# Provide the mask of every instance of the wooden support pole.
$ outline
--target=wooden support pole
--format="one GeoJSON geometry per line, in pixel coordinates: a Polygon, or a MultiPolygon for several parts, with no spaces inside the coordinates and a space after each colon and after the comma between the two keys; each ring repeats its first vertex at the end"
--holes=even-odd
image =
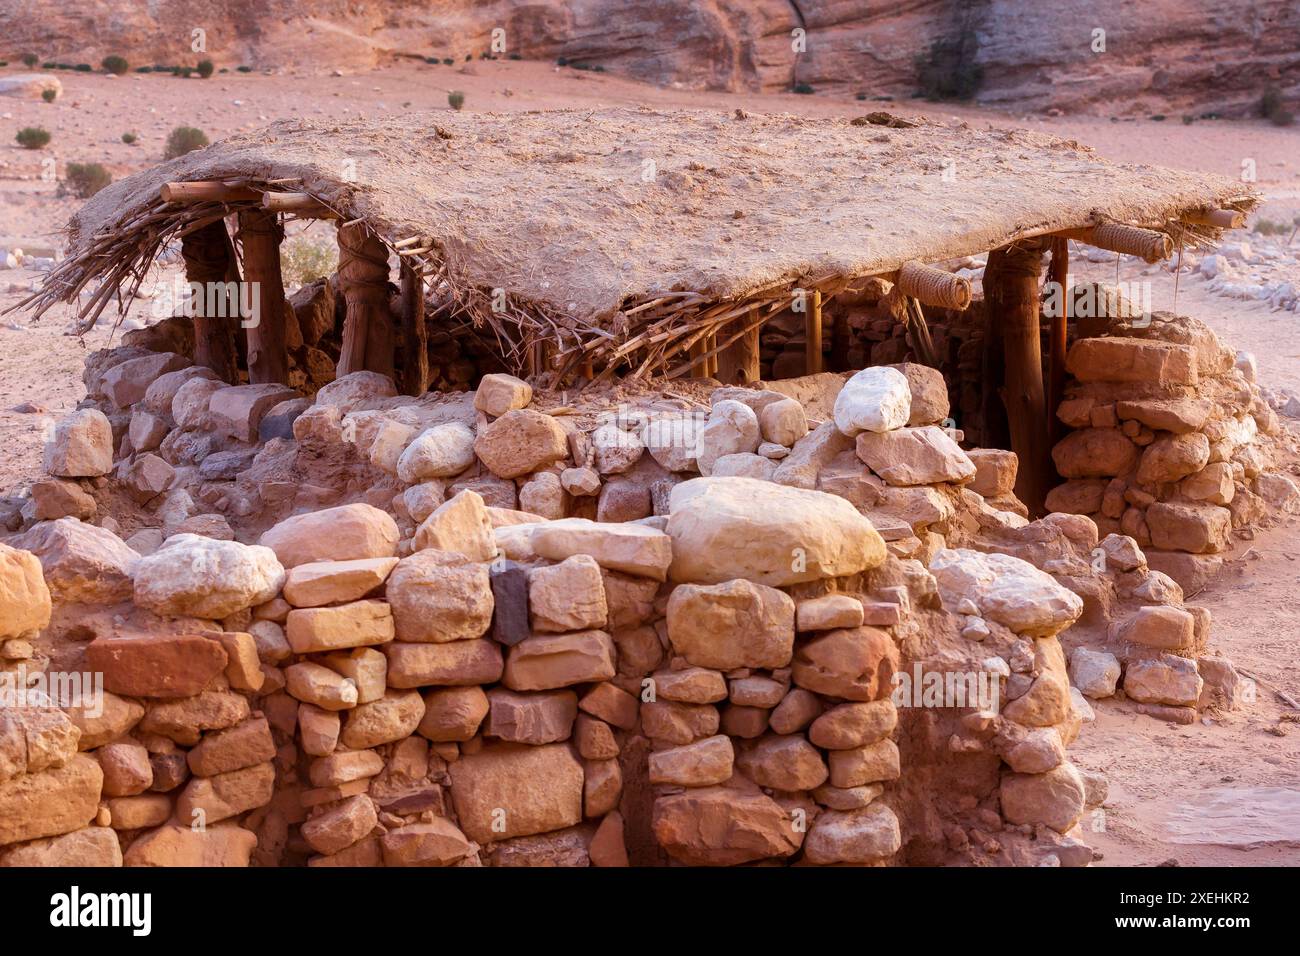
{"type": "Polygon", "coordinates": [[[247,360],[250,384],[278,383],[288,385],[288,359],[285,340],[285,300],[280,260],[280,246],[283,236],[276,214],[259,208],[247,208],[238,212],[244,259],[244,281],[252,285],[255,316],[245,318],[247,345],[247,360]]]}
{"type": "Polygon", "coordinates": [[[239,202],[256,201],[262,199],[262,193],[245,186],[229,186],[219,181],[199,181],[195,182],[175,182],[164,184],[160,189],[159,196],[165,202],[185,203],[206,201],[217,202],[239,202]]]}
{"type": "Polygon", "coordinates": [[[430,373],[429,367],[423,279],[410,264],[402,263],[401,268],[401,317],[404,363],[400,378],[402,390],[406,395],[422,396],[428,389],[430,373]]]}
{"type": "Polygon", "coordinates": [[[748,330],[730,345],[720,351],[717,357],[717,378],[725,385],[747,385],[758,381],[760,377],[760,326],[758,322],[758,307],[752,307],[745,317],[734,320],[729,325],[725,334],[732,335],[749,325],[748,330]]]}
{"type": "Polygon", "coordinates": [[[1054,283],[1054,292],[1049,294],[1048,301],[1057,304],[1056,312],[1051,316],[1049,379],[1047,414],[1050,444],[1054,447],[1056,443],[1064,437],[1065,427],[1056,414],[1064,395],[1066,375],[1066,363],[1068,339],[1068,315],[1070,303],[1069,258],[1069,242],[1066,238],[1058,236],[1052,238],[1050,245],[1051,257],[1047,275],[1049,283],[1054,283]]]}
{"type": "Polygon", "coordinates": [[[823,368],[822,293],[818,290],[813,290],[806,304],[807,312],[805,318],[805,352],[806,356],[805,369],[806,374],[820,373],[823,368]]]}
{"type": "Polygon", "coordinates": [[[347,307],[340,356],[336,371],[339,376],[362,370],[383,371],[385,367],[392,369],[391,334],[384,334],[389,321],[387,278],[389,273],[386,246],[361,222],[350,222],[338,228],[339,259],[338,276],[347,307]],[[382,345],[386,338],[389,343],[389,353],[386,358],[382,353],[382,345]]]}
{"type": "Polygon", "coordinates": [[[718,374],[718,357],[716,353],[717,341],[716,332],[712,332],[704,339],[705,347],[705,353],[707,357],[704,365],[702,374],[707,376],[716,378],[718,374]]]}
{"type": "Polygon", "coordinates": [[[197,298],[194,320],[195,349],[194,354],[195,364],[211,369],[223,382],[238,384],[235,344],[233,330],[239,325],[238,302],[238,272],[235,273],[235,285],[229,285],[231,269],[234,265],[234,252],[224,220],[216,220],[182,238],[182,255],[188,282],[199,284],[199,290],[192,292],[197,298]]]}
{"type": "Polygon", "coordinates": [[[1236,229],[1244,227],[1246,219],[1245,213],[1234,209],[1222,208],[1224,209],[1209,209],[1185,214],[1180,217],[1181,221],[1193,224],[1211,226],[1224,229],[1236,229]]]}
{"type": "Polygon", "coordinates": [[[1004,346],[1005,379],[1002,396],[1007,412],[1012,449],[1020,459],[1015,491],[1018,498],[1026,504],[1032,517],[1043,515],[1044,501],[1052,473],[1040,342],[1038,288],[1044,242],[1040,240],[1025,240],[990,253],[983,284],[991,323],[999,324],[1004,346]]]}

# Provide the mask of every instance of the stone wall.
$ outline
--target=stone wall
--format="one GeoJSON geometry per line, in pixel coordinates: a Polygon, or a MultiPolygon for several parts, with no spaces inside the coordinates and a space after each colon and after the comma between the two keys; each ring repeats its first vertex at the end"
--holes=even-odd
{"type": "Polygon", "coordinates": [[[1069,684],[1060,636],[1085,603],[1028,562],[957,547],[985,526],[1028,527],[1010,494],[1015,456],[965,454],[942,428],[947,398],[937,374],[917,366],[867,370],[832,395],[808,394],[806,407],[832,414],[809,422],[804,404],[778,392],[719,388],[703,402],[654,396],[627,408],[537,407],[525,382],[489,375],[471,395],[403,400],[383,377],[359,372],[301,399],[276,386],[225,386],[168,354],[126,352],[92,359],[88,403],[61,425],[49,446],[49,479],[21,505],[4,593],[25,609],[3,644],[14,670],[103,673],[106,707],[93,721],[76,708],[12,708],[7,742],[36,740],[53,721],[57,740],[0,781],[0,804],[41,809],[7,839],[3,862],[451,865],[794,862],[806,864],[958,861],[1087,863],[1079,825],[1105,788],[1064,759],[1088,708],[1069,684]],[[313,490],[273,466],[306,459],[322,484],[313,490]],[[989,699],[944,698],[985,680],[989,699]],[[162,423],[137,444],[145,414],[162,423]],[[293,436],[264,439],[268,421],[293,436]],[[130,519],[150,525],[119,538],[130,519]]]}

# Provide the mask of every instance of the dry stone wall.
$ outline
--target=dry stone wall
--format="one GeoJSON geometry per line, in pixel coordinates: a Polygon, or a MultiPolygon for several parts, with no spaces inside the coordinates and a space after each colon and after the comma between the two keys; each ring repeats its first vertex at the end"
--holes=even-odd
{"type": "MultiPolygon", "coordinates": [[[[147,865],[492,865],[1020,863],[1087,864],[1086,830],[1105,797],[1104,779],[1073,767],[1066,751],[1092,713],[1088,701],[1121,693],[1166,720],[1240,702],[1232,664],[1206,654],[1210,622],[1137,541],[1099,516],[1061,513],[1030,523],[1014,495],[1015,455],[994,449],[963,451],[940,373],[911,363],[752,388],[655,395],[616,392],[566,405],[507,375],[486,375],[475,393],[402,398],[385,376],[356,372],[303,397],[278,386],[224,385],[182,355],[131,347],[93,355],[87,370],[89,400],[51,436],[46,479],[9,511],[10,536],[0,553],[0,643],[6,675],[103,674],[102,705],[33,696],[0,709],[0,820],[0,863],[147,865]]],[[[1081,375],[1071,402],[1126,388],[1124,402],[1152,401],[1152,383],[1085,382],[1081,375]]],[[[1193,367],[1192,343],[1103,345],[1193,367]]],[[[1238,462],[1254,446],[1244,441],[1220,453],[1238,462]]]]}

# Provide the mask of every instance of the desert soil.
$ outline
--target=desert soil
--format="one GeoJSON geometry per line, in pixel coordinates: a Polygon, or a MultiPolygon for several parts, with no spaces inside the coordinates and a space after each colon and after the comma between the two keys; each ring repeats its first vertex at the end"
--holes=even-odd
{"type": "MultiPolygon", "coordinates": [[[[702,93],[648,86],[606,75],[517,61],[478,62],[461,67],[399,65],[353,76],[226,74],[206,80],[133,75],[121,78],[61,73],[65,94],[56,103],[0,98],[0,247],[48,256],[61,248],[61,228],[79,201],[57,195],[56,183],[42,178],[42,160],[101,162],[118,178],[161,161],[166,134],[177,125],[199,126],[215,139],[284,117],[379,117],[390,112],[446,108],[448,90],[464,90],[467,110],[501,111],[614,105],[732,109],[848,117],[879,108],[951,121],[1038,128],[1091,145],[1111,160],[1159,164],[1238,177],[1251,161],[1266,200],[1259,217],[1288,223],[1300,208],[1300,132],[1244,121],[1113,121],[1095,117],[1027,117],[925,103],[886,103],[820,96],[760,96],[702,93]],[[50,149],[34,153],[17,148],[12,136],[27,125],[42,125],[54,134],[50,149]],[[135,146],[120,141],[127,131],[139,134],[135,146]]],[[[1087,839],[1103,853],[1102,865],[1295,865],[1300,862],[1300,724],[1279,720],[1292,709],[1274,691],[1300,698],[1300,613],[1295,608],[1300,586],[1300,520],[1293,519],[1238,546],[1220,579],[1190,599],[1214,611],[1212,647],[1259,680],[1255,702],[1245,709],[1181,728],[1130,713],[1123,704],[1102,701],[1070,754],[1083,767],[1106,771],[1111,783],[1103,827],[1095,822],[1087,839]]],[[[120,337],[106,326],[76,338],[70,309],[60,306],[34,324],[21,311],[0,317],[0,494],[39,477],[41,448],[47,429],[84,396],[80,373],[85,354],[120,337]]],[[[1262,384],[1300,390],[1300,316],[1210,294],[1199,277],[1183,275],[1177,291],[1177,311],[1206,320],[1229,344],[1256,354],[1262,384]]],[[[20,301],[42,274],[23,269],[0,271],[0,312],[20,301]]],[[[1163,270],[1151,276],[1155,309],[1172,308],[1175,280],[1163,270]]],[[[1114,267],[1081,263],[1078,275],[1113,280],[1114,267]]],[[[148,301],[131,302],[130,315],[147,316],[148,301]]],[[[1123,280],[1141,278],[1137,267],[1125,268],[1123,280]]]]}

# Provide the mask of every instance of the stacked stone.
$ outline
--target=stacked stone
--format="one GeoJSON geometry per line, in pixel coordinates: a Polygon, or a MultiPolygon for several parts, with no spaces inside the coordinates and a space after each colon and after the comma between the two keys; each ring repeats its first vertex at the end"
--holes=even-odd
{"type": "Polygon", "coordinates": [[[1079,339],[1070,350],[1067,363],[1072,380],[1057,415],[1074,430],[1052,449],[1057,471],[1068,480],[1048,493],[1048,509],[1092,516],[1103,534],[1120,533],[1135,539],[1152,567],[1165,571],[1187,587],[1198,587],[1223,564],[1219,555],[1230,547],[1232,533],[1260,524],[1270,512],[1300,513],[1300,491],[1289,477],[1269,472],[1270,459],[1262,439],[1279,431],[1277,416],[1260,395],[1248,357],[1238,363],[1207,327],[1159,312],[1149,329],[1118,329],[1132,333],[1079,339]]]}
{"type": "MultiPolygon", "coordinates": [[[[68,684],[43,697],[0,711],[2,749],[12,758],[26,754],[26,774],[16,758],[9,765],[19,775],[0,784],[0,864],[9,865],[247,865],[258,835],[242,826],[251,812],[270,803],[276,779],[276,749],[265,716],[252,706],[266,679],[251,635],[235,628],[251,606],[278,592],[285,574],[269,550],[189,535],[176,535],[152,558],[140,558],[107,531],[65,518],[38,524],[19,540],[34,551],[6,550],[6,557],[39,567],[46,583],[44,621],[51,624],[50,591],[56,602],[52,631],[61,630],[69,617],[94,637],[84,648],[85,674],[102,679],[102,689],[84,681],[69,698],[68,684]]],[[[19,593],[9,581],[0,592],[19,593]]]]}
{"type": "Polygon", "coordinates": [[[962,616],[962,635],[990,655],[983,664],[988,672],[1001,676],[997,706],[974,710],[960,718],[961,729],[949,740],[955,753],[995,752],[1003,762],[999,791],[1001,814],[1012,829],[1020,827],[1024,836],[1050,837],[1050,854],[1058,865],[1083,865],[1093,858],[1079,827],[1087,812],[1099,808],[1105,796],[1104,777],[1078,770],[1066,757],[1066,748],[1076,739],[1083,721],[1093,719],[1091,710],[1070,681],[1060,635],[1083,614],[1084,602],[1050,575],[1011,555],[950,548],[940,552],[930,564],[944,607],[962,616]]]}

